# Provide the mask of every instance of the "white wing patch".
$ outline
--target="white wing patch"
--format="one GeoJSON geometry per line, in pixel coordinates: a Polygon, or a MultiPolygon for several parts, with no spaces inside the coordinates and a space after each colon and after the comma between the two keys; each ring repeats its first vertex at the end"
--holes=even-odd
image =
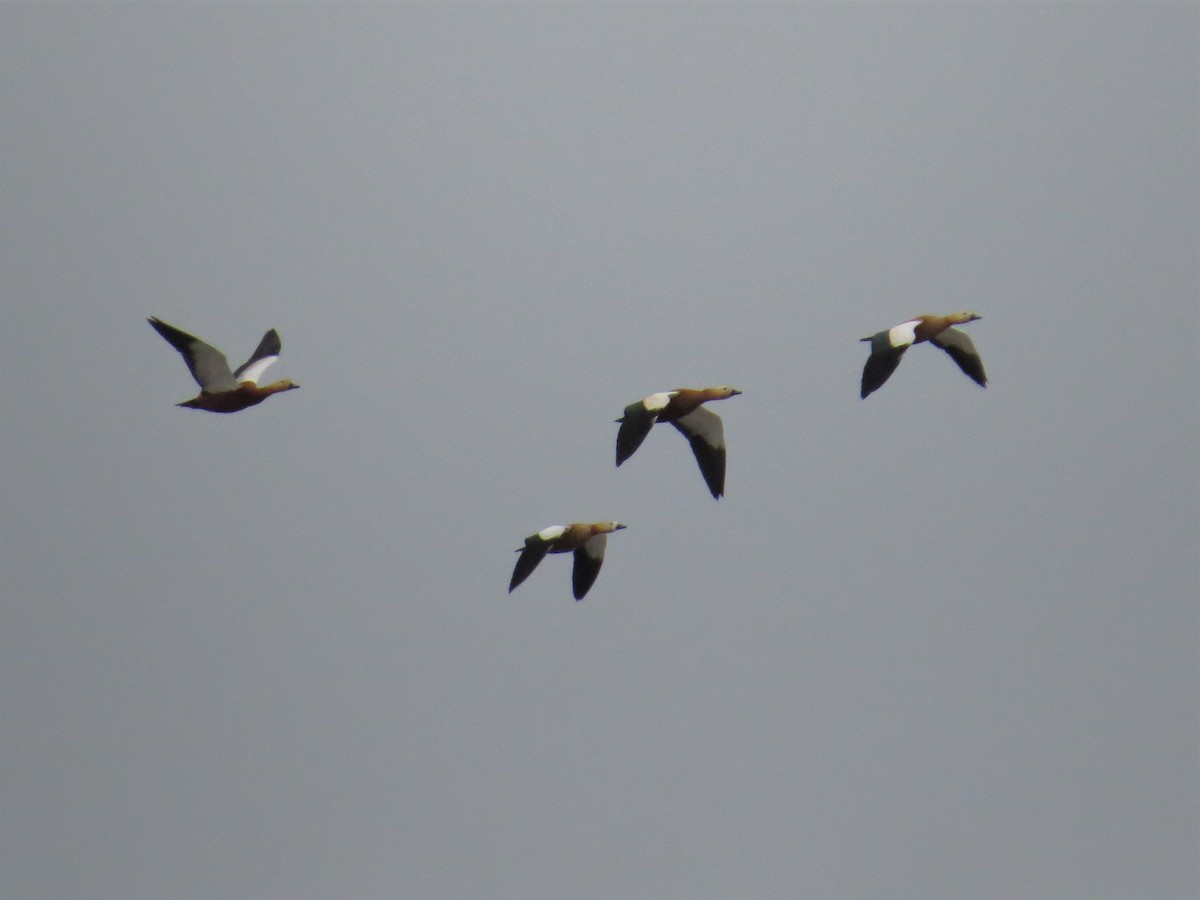
{"type": "Polygon", "coordinates": [[[715,413],[700,405],[693,412],[676,420],[675,424],[688,435],[698,437],[706,444],[715,448],[724,447],[723,426],[721,418],[715,413]]]}
{"type": "Polygon", "coordinates": [[[593,536],[586,541],[583,545],[583,549],[589,558],[600,560],[604,559],[606,544],[606,534],[602,533],[593,536]]]}
{"type": "Polygon", "coordinates": [[[269,355],[261,358],[246,366],[236,375],[239,383],[248,381],[257,384],[258,380],[266,369],[279,358],[277,355],[269,355]]]}
{"type": "Polygon", "coordinates": [[[536,534],[542,541],[549,542],[559,538],[567,531],[567,526],[561,525],[555,525],[544,528],[536,534]]]}
{"type": "Polygon", "coordinates": [[[910,346],[915,342],[915,329],[920,324],[920,320],[912,320],[890,328],[887,333],[890,346],[894,348],[910,346]]]}
{"type": "Polygon", "coordinates": [[[666,408],[677,392],[672,391],[656,393],[648,396],[642,401],[645,408],[648,412],[659,412],[666,408]]]}

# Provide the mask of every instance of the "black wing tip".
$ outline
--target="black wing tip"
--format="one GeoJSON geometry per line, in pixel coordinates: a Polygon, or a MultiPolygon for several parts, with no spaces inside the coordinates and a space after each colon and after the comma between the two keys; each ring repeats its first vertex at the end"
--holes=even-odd
{"type": "Polygon", "coordinates": [[[637,415],[637,409],[640,403],[635,403],[626,408],[624,418],[615,421],[621,424],[616,439],[616,465],[619,466],[634,454],[648,436],[656,421],[655,417],[646,414],[643,406],[642,411],[643,415],[637,415]]]}
{"type": "Polygon", "coordinates": [[[248,365],[266,356],[279,356],[282,350],[282,343],[277,331],[273,328],[264,333],[263,337],[251,357],[247,362],[248,365]]]}
{"type": "Polygon", "coordinates": [[[704,478],[707,487],[714,500],[720,500],[724,493],[724,488],[723,484],[718,484],[709,479],[709,475],[702,470],[701,473],[704,478]]]}
{"type": "Polygon", "coordinates": [[[196,344],[201,343],[198,338],[156,317],[148,317],[147,321],[158,334],[180,353],[186,356],[196,344]]]}
{"type": "Polygon", "coordinates": [[[619,467],[633,455],[640,446],[645,437],[649,432],[647,431],[639,440],[631,442],[627,440],[622,440],[619,434],[616,446],[616,455],[615,453],[616,465],[619,467]]]}
{"type": "Polygon", "coordinates": [[[714,500],[720,500],[724,493],[724,471],[709,471],[703,465],[699,465],[700,472],[714,500]]]}
{"type": "Polygon", "coordinates": [[[574,551],[571,584],[572,582],[572,593],[576,601],[583,599],[594,585],[599,575],[603,560],[597,560],[588,556],[585,548],[581,547],[574,551]]]}
{"type": "Polygon", "coordinates": [[[860,398],[864,399],[870,394],[881,388],[894,375],[908,347],[906,346],[886,351],[872,352],[863,367],[860,385],[860,398]]]}
{"type": "Polygon", "coordinates": [[[970,366],[960,363],[959,367],[970,380],[982,388],[987,388],[987,375],[981,371],[977,372],[970,370],[970,366]]]}
{"type": "Polygon", "coordinates": [[[726,452],[724,446],[714,448],[698,436],[689,434],[679,429],[687,438],[700,474],[714,499],[720,499],[724,494],[726,467],[726,452]]]}

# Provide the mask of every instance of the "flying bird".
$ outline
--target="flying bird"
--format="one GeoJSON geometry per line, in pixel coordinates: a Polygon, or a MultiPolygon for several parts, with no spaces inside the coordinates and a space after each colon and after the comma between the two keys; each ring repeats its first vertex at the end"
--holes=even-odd
{"type": "Polygon", "coordinates": [[[265,334],[256,350],[246,362],[232,372],[224,354],[207,343],[152,316],[146,321],[182,355],[193,377],[201,388],[201,394],[177,406],[223,413],[235,412],[260,403],[272,394],[298,388],[292,381],[284,379],[261,387],[256,383],[267,367],[277,360],[281,349],[281,340],[273,328],[265,334]]]}
{"type": "Polygon", "coordinates": [[[577,523],[550,526],[526,538],[524,546],[516,551],[521,554],[516,563],[508,589],[510,593],[528,577],[548,553],[575,552],[572,579],[573,595],[576,600],[582,600],[597,578],[604,558],[607,534],[627,527],[611,520],[593,523],[577,523]]]}
{"type": "Polygon", "coordinates": [[[688,440],[705,481],[714,498],[720,499],[724,492],[726,453],[721,417],[701,405],[708,401],[724,399],[738,395],[742,392],[728,385],[700,390],[683,388],[652,394],[626,407],[623,416],[615,421],[621,424],[616,441],[616,465],[619,466],[637,450],[656,422],[668,422],[674,425],[688,440]]]}
{"type": "Polygon", "coordinates": [[[861,385],[861,397],[865,398],[884,384],[895,370],[908,347],[914,344],[927,341],[944,350],[970,378],[982,387],[986,387],[987,379],[982,362],[969,336],[964,331],[950,326],[979,320],[981,316],[966,311],[943,316],[923,315],[861,340],[870,343],[871,351],[863,371],[861,385]]]}

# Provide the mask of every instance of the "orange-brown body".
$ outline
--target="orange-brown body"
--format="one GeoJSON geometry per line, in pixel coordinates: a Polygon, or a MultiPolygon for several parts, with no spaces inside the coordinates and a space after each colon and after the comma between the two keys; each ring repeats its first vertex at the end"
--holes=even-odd
{"type": "Polygon", "coordinates": [[[567,530],[559,537],[550,542],[549,553],[555,553],[570,552],[580,548],[594,535],[610,533],[617,529],[616,523],[610,522],[601,522],[599,523],[573,523],[567,526],[567,530]]]}
{"type": "Polygon", "coordinates": [[[709,400],[724,399],[737,394],[735,390],[725,387],[700,389],[677,388],[666,407],[657,414],[657,421],[662,422],[673,422],[687,415],[709,400]]]}
{"type": "Polygon", "coordinates": [[[287,379],[263,386],[259,386],[251,382],[242,382],[236,390],[217,392],[203,392],[193,399],[177,404],[181,407],[192,408],[218,413],[230,413],[239,411],[260,403],[273,394],[300,387],[287,379]]]}
{"type": "Polygon", "coordinates": [[[973,313],[953,313],[941,316],[935,315],[922,315],[915,317],[921,323],[914,328],[915,339],[914,343],[926,342],[954,325],[968,323],[976,318],[973,313]]]}

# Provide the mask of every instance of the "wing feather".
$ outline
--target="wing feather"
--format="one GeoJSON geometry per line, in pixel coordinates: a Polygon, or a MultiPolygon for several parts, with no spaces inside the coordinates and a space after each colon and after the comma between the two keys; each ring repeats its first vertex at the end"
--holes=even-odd
{"type": "Polygon", "coordinates": [[[986,387],[987,379],[981,359],[966,331],[951,327],[932,337],[929,341],[947,352],[965,374],[982,387],[986,387]]]}
{"type": "Polygon", "coordinates": [[[892,330],[877,333],[874,337],[862,339],[871,343],[871,352],[863,369],[860,394],[861,398],[865,398],[883,385],[894,372],[911,342],[893,346],[892,341],[892,330]]]}
{"type": "Polygon", "coordinates": [[[619,466],[635,452],[649,433],[657,420],[658,412],[652,412],[646,408],[644,401],[638,401],[627,406],[622,417],[619,421],[621,425],[616,439],[616,465],[619,466]]]}
{"type": "Polygon", "coordinates": [[[532,535],[526,539],[525,545],[521,550],[510,581],[509,591],[510,593],[528,577],[536,568],[549,551],[550,547],[550,542],[543,539],[538,535],[532,535]]]}
{"type": "Polygon", "coordinates": [[[281,349],[281,342],[278,334],[274,328],[266,332],[260,343],[250,358],[233,373],[234,380],[239,383],[246,382],[257,383],[265,369],[278,359],[281,349]]]}
{"type": "Polygon", "coordinates": [[[595,582],[603,561],[606,545],[606,534],[597,534],[588,539],[585,543],[574,552],[574,562],[572,576],[573,595],[576,600],[582,600],[595,582]]]}
{"type": "Polygon", "coordinates": [[[723,496],[726,466],[726,451],[723,433],[723,422],[719,416],[705,407],[701,406],[672,423],[688,440],[702,475],[714,498],[723,496]]]}
{"type": "Polygon", "coordinates": [[[193,377],[204,392],[211,393],[232,390],[237,387],[237,382],[231,372],[225,355],[207,343],[152,316],[147,322],[182,355],[193,377]]]}

